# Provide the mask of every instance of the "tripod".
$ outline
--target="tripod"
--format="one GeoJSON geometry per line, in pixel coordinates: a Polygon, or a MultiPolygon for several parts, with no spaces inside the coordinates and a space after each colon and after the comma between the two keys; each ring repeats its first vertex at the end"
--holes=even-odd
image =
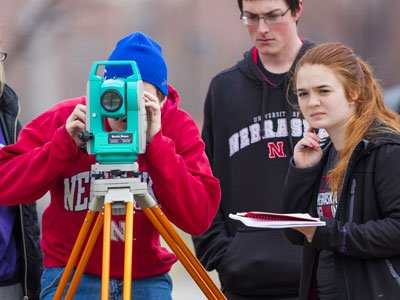
{"type": "Polygon", "coordinates": [[[135,174],[139,174],[137,162],[131,165],[104,165],[98,164],[92,165],[92,173],[94,177],[92,181],[93,197],[82,226],[77,238],[54,297],[55,300],[60,300],[64,292],[95,216],[97,215],[96,221],[91,231],[80,260],[67,292],[65,299],[72,299],[75,293],[98,236],[103,228],[103,243],[101,289],[101,300],[109,299],[110,256],[111,226],[111,219],[112,213],[121,214],[125,211],[126,222],[125,231],[124,265],[123,288],[123,300],[131,300],[132,265],[134,213],[134,205],[135,201],[175,254],[208,299],[222,300],[226,298],[216,285],[176,231],[155,201],[148,193],[146,182],[140,182],[139,177],[121,178],[122,174],[131,171],[135,174]],[[104,179],[106,172],[112,175],[111,179],[104,179]]]}

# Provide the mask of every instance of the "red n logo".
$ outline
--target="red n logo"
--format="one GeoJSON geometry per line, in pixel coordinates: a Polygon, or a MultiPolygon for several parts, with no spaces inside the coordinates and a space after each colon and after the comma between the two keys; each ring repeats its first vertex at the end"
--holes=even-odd
{"type": "Polygon", "coordinates": [[[269,158],[274,158],[278,157],[281,158],[285,157],[285,154],[283,148],[284,143],[281,141],[276,143],[270,142],[268,144],[269,154],[269,158]]]}

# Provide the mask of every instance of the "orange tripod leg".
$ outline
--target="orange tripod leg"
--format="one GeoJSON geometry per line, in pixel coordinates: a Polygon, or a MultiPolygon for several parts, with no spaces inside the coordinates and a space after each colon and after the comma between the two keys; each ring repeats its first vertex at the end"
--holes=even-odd
{"type": "Polygon", "coordinates": [[[216,299],[221,300],[226,298],[220,290],[214,283],[198,260],[197,260],[176,231],[172,226],[170,222],[161,210],[157,204],[150,208],[143,208],[143,211],[157,229],[176,255],[208,299],[216,299]]]}
{"type": "Polygon", "coordinates": [[[93,228],[86,245],[75,273],[71,282],[65,298],[65,300],[72,300],[75,294],[77,288],[79,284],[80,279],[83,273],[89,259],[89,257],[100,233],[102,228],[104,219],[103,212],[101,212],[97,217],[96,222],[93,228]]]}
{"type": "Polygon", "coordinates": [[[220,289],[216,286],[214,282],[210,277],[207,272],[198,260],[193,254],[181,237],[174,228],[171,223],[162,211],[158,205],[154,205],[151,209],[153,213],[172,237],[174,241],[175,241],[197,271],[206,283],[206,284],[213,292],[216,299],[221,300],[226,300],[225,296],[220,289]]]}
{"type": "Polygon", "coordinates": [[[101,300],[108,300],[109,296],[109,289],[110,267],[110,252],[111,230],[111,212],[112,208],[110,203],[104,203],[104,217],[103,240],[103,245],[102,268],[102,275],[101,279],[102,284],[101,293],[101,300]]]}
{"type": "Polygon", "coordinates": [[[64,292],[71,274],[82,247],[85,240],[91,224],[96,213],[95,211],[88,210],[84,221],[75,243],[69,259],[66,266],[61,279],[54,296],[53,300],[61,300],[62,295],[64,292]]]}
{"type": "Polygon", "coordinates": [[[132,202],[126,202],[126,214],[125,237],[125,242],[124,265],[124,271],[123,294],[123,300],[130,300],[131,298],[132,271],[132,264],[133,242],[134,210],[132,202]]]}

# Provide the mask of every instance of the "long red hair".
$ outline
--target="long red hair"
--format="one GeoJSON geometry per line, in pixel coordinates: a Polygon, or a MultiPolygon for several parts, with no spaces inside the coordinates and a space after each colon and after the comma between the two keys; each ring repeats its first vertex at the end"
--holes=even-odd
{"type": "Polygon", "coordinates": [[[336,166],[330,173],[330,185],[333,190],[339,191],[343,183],[344,175],[348,165],[351,154],[358,143],[366,137],[389,131],[400,133],[400,119],[398,115],[385,107],[381,87],[377,80],[373,75],[371,66],[355,54],[352,49],[342,44],[336,43],[326,43],[315,47],[307,51],[305,55],[300,59],[296,67],[294,75],[294,85],[296,82],[298,71],[303,65],[323,65],[331,69],[337,76],[343,85],[347,99],[354,101],[351,96],[357,94],[355,113],[347,122],[346,126],[345,141],[343,148],[339,150],[338,162],[336,166]],[[372,122],[376,122],[385,126],[371,127],[372,122]]]}

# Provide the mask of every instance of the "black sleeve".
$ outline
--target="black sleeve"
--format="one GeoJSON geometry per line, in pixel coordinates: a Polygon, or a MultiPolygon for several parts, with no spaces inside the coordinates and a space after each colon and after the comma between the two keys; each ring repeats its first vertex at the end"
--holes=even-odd
{"type": "Polygon", "coordinates": [[[207,270],[210,271],[217,269],[219,263],[222,259],[226,251],[229,247],[233,237],[229,237],[228,234],[222,212],[220,207],[215,218],[210,227],[204,234],[197,236],[193,236],[192,238],[196,255],[197,257],[207,270]]]}
{"type": "Polygon", "coordinates": [[[287,175],[285,180],[284,187],[284,195],[282,209],[283,213],[308,213],[310,209],[311,204],[315,189],[315,185],[318,181],[320,173],[320,169],[322,168],[322,163],[310,168],[298,168],[294,165],[293,158],[289,161],[289,167],[287,175]]]}
{"type": "MultiPolygon", "coordinates": [[[[289,164],[289,169],[286,177],[285,184],[282,211],[284,213],[309,213],[311,208],[311,204],[314,196],[315,186],[318,182],[318,180],[322,163],[319,164],[311,168],[300,169],[295,167],[292,157],[289,164]]],[[[302,245],[304,241],[304,235],[301,233],[293,229],[286,229],[285,234],[291,243],[299,245],[302,245]]]]}

